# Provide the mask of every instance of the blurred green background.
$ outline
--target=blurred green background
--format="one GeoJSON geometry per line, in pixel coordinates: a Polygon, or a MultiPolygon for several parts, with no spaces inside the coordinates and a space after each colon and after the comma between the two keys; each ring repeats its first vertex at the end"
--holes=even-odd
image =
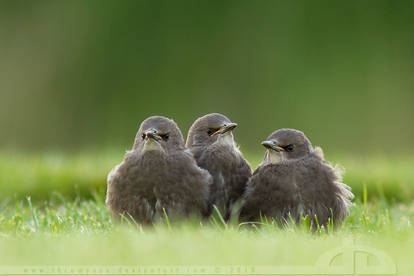
{"type": "Polygon", "coordinates": [[[130,147],[139,124],[146,116],[158,114],[176,119],[184,135],[195,118],[210,112],[224,113],[239,124],[236,136],[244,151],[262,154],[263,150],[258,142],[277,128],[290,127],[304,130],[314,144],[323,146],[328,152],[399,154],[413,153],[414,83],[414,1],[241,1],[87,1],[81,0],[59,1],[0,1],[0,148],[36,151],[53,150],[76,151],[109,149],[124,150],[130,147]]]}

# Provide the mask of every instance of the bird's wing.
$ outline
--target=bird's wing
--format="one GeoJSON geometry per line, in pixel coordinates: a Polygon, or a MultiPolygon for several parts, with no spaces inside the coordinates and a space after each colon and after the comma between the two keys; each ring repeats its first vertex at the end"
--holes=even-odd
{"type": "Polygon", "coordinates": [[[258,168],[248,182],[245,194],[244,195],[244,203],[241,209],[239,220],[243,222],[257,222],[263,220],[274,218],[279,222],[283,223],[291,218],[296,219],[298,200],[297,191],[294,185],[290,185],[293,180],[287,170],[288,168],[283,164],[273,164],[271,165],[262,166],[258,168]]]}
{"type": "Polygon", "coordinates": [[[201,167],[209,171],[213,178],[213,182],[210,191],[209,202],[209,206],[216,205],[222,216],[225,220],[229,219],[232,211],[232,207],[235,202],[242,197],[248,180],[251,175],[251,169],[249,164],[243,157],[239,151],[234,152],[227,148],[217,147],[212,147],[205,149],[201,154],[198,150],[195,155],[197,158],[197,164],[201,167]]]}
{"type": "Polygon", "coordinates": [[[113,184],[115,176],[118,174],[118,170],[123,163],[122,161],[121,163],[117,165],[111,170],[107,176],[107,189],[106,198],[105,202],[107,206],[111,208],[112,203],[114,196],[114,191],[113,193],[114,187],[115,184],[113,184]]]}
{"type": "Polygon", "coordinates": [[[127,151],[122,162],[114,167],[109,173],[107,176],[107,182],[108,188],[111,183],[114,177],[115,176],[117,175],[119,170],[121,166],[126,166],[128,162],[128,160],[131,160],[134,154],[133,151],[127,151]]]}
{"type": "Polygon", "coordinates": [[[136,165],[140,157],[140,156],[132,152],[127,152],[123,161],[112,170],[108,175],[107,180],[108,184],[107,185],[106,204],[109,208],[114,219],[119,220],[123,216],[128,219],[132,218],[141,223],[150,223],[154,214],[155,199],[148,187],[141,184],[146,184],[146,177],[141,174],[139,169],[136,165]]]}
{"type": "Polygon", "coordinates": [[[324,154],[322,148],[318,147],[315,147],[314,152],[315,155],[321,160],[324,166],[326,171],[330,174],[335,186],[337,186],[338,190],[338,195],[343,198],[345,202],[348,206],[352,205],[352,204],[351,200],[354,198],[354,194],[351,192],[351,188],[349,186],[342,182],[343,175],[345,171],[345,168],[339,165],[338,164],[334,166],[330,163],[325,160],[324,158],[324,154]]]}
{"type": "Polygon", "coordinates": [[[297,173],[296,177],[299,184],[307,215],[311,216],[311,220],[316,213],[319,225],[327,225],[331,219],[334,224],[339,224],[348,216],[349,212],[348,208],[351,204],[351,200],[353,197],[350,187],[343,183],[342,182],[341,170],[332,166],[331,164],[322,159],[311,157],[296,168],[297,173]]]}
{"type": "Polygon", "coordinates": [[[107,176],[107,183],[109,186],[114,176],[117,172],[122,163],[121,163],[117,165],[109,172],[109,174],[107,176]]]}
{"type": "Polygon", "coordinates": [[[236,165],[227,175],[228,182],[227,187],[228,185],[228,191],[226,209],[225,218],[228,219],[230,218],[232,212],[233,206],[238,200],[242,198],[247,186],[247,183],[252,175],[251,167],[248,162],[244,159],[241,154],[238,158],[239,160],[236,165]]]}
{"type": "Polygon", "coordinates": [[[225,181],[223,173],[226,170],[223,166],[221,161],[220,163],[220,158],[217,158],[214,150],[207,149],[203,151],[197,148],[193,148],[193,153],[196,159],[197,165],[201,168],[207,170],[211,176],[211,183],[209,191],[209,196],[208,205],[211,212],[213,209],[213,205],[216,205],[223,216],[224,216],[224,208],[228,192],[227,193],[227,188],[225,185],[225,181]]]}
{"type": "Polygon", "coordinates": [[[168,157],[169,171],[169,179],[165,179],[163,184],[154,186],[154,194],[157,199],[157,212],[167,212],[168,216],[188,216],[194,214],[198,215],[207,213],[207,203],[209,190],[209,186],[211,183],[211,176],[207,171],[198,167],[191,155],[185,152],[179,152],[168,157]]]}

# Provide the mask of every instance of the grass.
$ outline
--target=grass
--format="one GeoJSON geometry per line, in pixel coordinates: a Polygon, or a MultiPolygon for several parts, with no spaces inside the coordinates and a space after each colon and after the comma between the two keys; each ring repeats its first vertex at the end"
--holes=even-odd
{"type": "Polygon", "coordinates": [[[391,205],[386,202],[377,200],[364,204],[358,201],[351,211],[351,215],[340,230],[330,234],[324,232],[312,233],[307,229],[292,226],[285,229],[281,229],[270,223],[255,228],[239,225],[235,223],[225,226],[220,223],[209,222],[202,225],[195,223],[170,224],[166,222],[156,225],[153,229],[140,227],[133,224],[114,225],[102,201],[77,199],[68,202],[56,195],[47,201],[31,204],[29,199],[2,206],[0,217],[0,266],[57,265],[197,265],[209,266],[234,265],[255,266],[304,266],[313,265],[319,255],[350,241],[359,245],[369,245],[377,250],[385,251],[399,266],[399,271],[408,273],[413,266],[409,256],[414,246],[414,233],[412,225],[414,218],[414,205],[399,204],[391,205]]]}
{"type": "MultiPolygon", "coordinates": [[[[88,154],[70,156],[53,154],[31,155],[6,153],[0,155],[0,260],[0,271],[5,266],[56,265],[178,265],[192,269],[198,266],[231,266],[226,268],[218,267],[216,272],[229,272],[222,269],[240,269],[239,265],[260,267],[269,266],[288,266],[293,267],[313,265],[321,254],[347,243],[370,246],[389,255],[398,266],[398,274],[410,275],[414,268],[411,253],[414,249],[414,230],[412,224],[414,220],[414,173],[411,168],[414,159],[401,159],[397,161],[379,157],[363,159],[346,157],[327,158],[337,161],[347,168],[345,182],[351,185],[357,196],[349,217],[338,231],[327,234],[323,231],[312,233],[307,228],[291,226],[281,229],[269,222],[259,227],[251,227],[233,222],[227,225],[222,223],[219,216],[207,223],[191,222],[178,223],[165,221],[150,229],[133,224],[114,225],[104,204],[105,176],[109,169],[121,159],[122,155],[102,154],[97,156],[88,154]]],[[[260,162],[260,158],[251,158],[253,168],[260,162]]],[[[338,259],[339,265],[345,260],[338,259]]],[[[187,274],[192,271],[180,271],[187,274]]],[[[375,260],[368,260],[375,265],[375,260]]]]}

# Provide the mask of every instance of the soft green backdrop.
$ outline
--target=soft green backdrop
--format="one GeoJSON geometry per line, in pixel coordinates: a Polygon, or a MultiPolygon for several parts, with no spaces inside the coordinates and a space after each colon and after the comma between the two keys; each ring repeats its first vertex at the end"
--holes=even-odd
{"type": "Polygon", "coordinates": [[[235,133],[244,151],[256,153],[263,152],[259,142],[275,129],[282,127],[303,129],[315,145],[321,145],[329,152],[398,154],[413,152],[414,130],[412,121],[414,117],[414,1],[241,1],[86,1],[82,0],[60,1],[18,1],[0,1],[0,149],[63,150],[108,149],[123,150],[131,146],[138,125],[148,115],[161,114],[175,119],[185,135],[194,118],[209,112],[222,112],[241,125],[235,133]]]}

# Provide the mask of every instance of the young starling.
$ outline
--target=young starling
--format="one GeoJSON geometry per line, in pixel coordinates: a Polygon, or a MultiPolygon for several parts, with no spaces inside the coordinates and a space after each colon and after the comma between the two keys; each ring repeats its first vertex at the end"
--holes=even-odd
{"type": "Polygon", "coordinates": [[[312,227],[325,226],[330,221],[339,226],[349,213],[348,207],[353,196],[348,186],[342,183],[341,172],[324,160],[322,149],[318,147],[314,149],[306,136],[301,131],[290,129],[281,129],[272,133],[262,144],[267,150],[263,161],[256,170],[248,183],[245,195],[245,201],[240,214],[240,220],[253,222],[258,221],[262,218],[275,219],[281,226],[292,219],[298,224],[301,220],[301,216],[309,216],[312,227]]]}
{"type": "Polygon", "coordinates": [[[122,163],[117,166],[109,173],[107,181],[108,182],[106,203],[115,219],[119,219],[120,215],[134,219],[137,223],[147,224],[151,223],[162,217],[165,211],[169,218],[186,217],[193,214],[197,215],[201,214],[205,215],[208,210],[207,206],[211,177],[207,171],[198,167],[191,153],[185,149],[182,134],[174,121],[161,116],[152,116],[143,121],[137,133],[132,150],[127,152],[122,163]]]}
{"type": "Polygon", "coordinates": [[[249,164],[243,157],[236,144],[233,137],[232,130],[238,125],[229,120],[226,116],[216,113],[212,113],[199,118],[194,122],[189,131],[187,140],[186,147],[190,149],[200,167],[208,170],[213,178],[213,182],[210,188],[209,206],[212,208],[213,204],[217,207],[225,220],[228,221],[230,217],[233,205],[243,194],[245,190],[246,184],[251,175],[251,169],[249,164]]]}

